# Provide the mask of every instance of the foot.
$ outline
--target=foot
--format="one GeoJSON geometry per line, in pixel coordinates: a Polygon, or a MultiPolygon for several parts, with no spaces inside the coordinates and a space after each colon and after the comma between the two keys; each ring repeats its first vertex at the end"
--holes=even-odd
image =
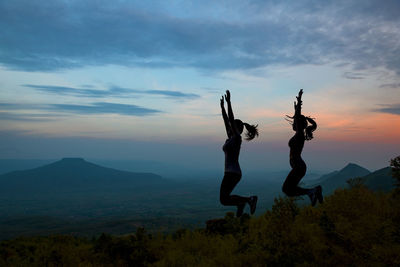
{"type": "Polygon", "coordinates": [[[315,193],[316,197],[321,205],[321,203],[323,203],[322,187],[320,185],[316,187],[316,191],[315,193]]]}
{"type": "Polygon", "coordinates": [[[255,210],[256,210],[256,206],[258,198],[257,196],[251,196],[249,201],[250,209],[250,213],[253,214],[254,214],[255,210]]]}
{"type": "Polygon", "coordinates": [[[308,194],[309,197],[312,205],[314,207],[316,205],[317,201],[316,188],[312,188],[314,189],[310,189],[310,192],[308,194]]]}
{"type": "Polygon", "coordinates": [[[244,209],[245,205],[245,203],[242,204],[238,205],[237,204],[237,209],[236,216],[239,217],[243,214],[244,209]]]}

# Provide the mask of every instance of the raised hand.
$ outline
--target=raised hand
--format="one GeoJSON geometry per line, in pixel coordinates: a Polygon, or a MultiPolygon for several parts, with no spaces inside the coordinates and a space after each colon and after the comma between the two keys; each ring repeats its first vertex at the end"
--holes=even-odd
{"type": "Polygon", "coordinates": [[[298,96],[296,96],[297,102],[297,104],[295,100],[294,103],[295,115],[293,116],[300,116],[301,114],[301,112],[302,100],[301,100],[303,92],[303,88],[302,90],[301,88],[298,94],[298,96]]]}
{"type": "Polygon", "coordinates": [[[230,95],[230,91],[228,90],[226,90],[225,99],[227,102],[230,102],[231,96],[230,95]]]}
{"type": "Polygon", "coordinates": [[[224,96],[222,96],[220,100],[220,104],[221,108],[224,108],[224,96]]]}
{"type": "Polygon", "coordinates": [[[303,92],[303,89],[300,89],[300,90],[297,97],[296,96],[298,103],[296,103],[302,105],[302,100],[301,100],[303,92]]]}

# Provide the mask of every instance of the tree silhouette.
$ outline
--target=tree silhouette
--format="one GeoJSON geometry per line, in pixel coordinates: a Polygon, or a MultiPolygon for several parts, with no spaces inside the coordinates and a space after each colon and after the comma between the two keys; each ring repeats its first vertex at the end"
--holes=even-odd
{"type": "Polygon", "coordinates": [[[397,180],[396,185],[399,190],[400,188],[400,156],[395,157],[397,158],[391,159],[390,164],[390,165],[392,168],[392,174],[393,178],[397,180]]]}

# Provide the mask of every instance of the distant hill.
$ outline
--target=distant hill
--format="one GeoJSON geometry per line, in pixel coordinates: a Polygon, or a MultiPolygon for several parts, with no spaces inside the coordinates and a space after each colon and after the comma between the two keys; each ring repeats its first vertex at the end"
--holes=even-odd
{"type": "Polygon", "coordinates": [[[326,175],[324,175],[319,179],[317,181],[313,181],[313,184],[320,184],[323,188],[324,194],[331,194],[336,189],[340,187],[347,187],[346,181],[351,178],[362,177],[366,175],[370,174],[370,171],[358,165],[353,163],[349,163],[349,164],[339,171],[335,171],[326,175]]]}
{"type": "Polygon", "coordinates": [[[348,188],[347,180],[354,178],[362,178],[365,185],[370,189],[376,191],[381,191],[388,192],[395,188],[394,181],[392,177],[391,171],[391,167],[386,167],[373,172],[371,172],[364,168],[354,163],[350,163],[339,171],[334,171],[322,176],[318,179],[305,184],[309,187],[318,184],[322,186],[324,194],[332,194],[335,189],[340,188],[348,188]]]}
{"type": "Polygon", "coordinates": [[[53,162],[56,160],[44,159],[0,159],[0,175],[8,173],[12,171],[23,170],[31,169],[39,167],[53,162]]]}
{"type": "Polygon", "coordinates": [[[363,177],[365,185],[369,188],[375,191],[381,191],[388,192],[395,188],[394,183],[395,181],[392,176],[392,171],[391,167],[387,167],[378,170],[363,177]]]}
{"type": "Polygon", "coordinates": [[[137,173],[117,170],[111,168],[107,168],[88,162],[81,158],[65,158],[61,160],[44,166],[28,170],[20,171],[15,171],[0,175],[0,192],[17,192],[21,193],[34,192],[38,193],[41,192],[56,191],[97,190],[101,188],[109,190],[133,186],[144,185],[161,182],[162,180],[161,176],[150,173],[137,173]]]}
{"type": "Polygon", "coordinates": [[[334,171],[332,172],[331,172],[327,174],[323,175],[317,179],[314,180],[309,182],[309,183],[316,184],[320,184],[326,180],[327,180],[332,177],[339,173],[339,171],[334,171]]]}

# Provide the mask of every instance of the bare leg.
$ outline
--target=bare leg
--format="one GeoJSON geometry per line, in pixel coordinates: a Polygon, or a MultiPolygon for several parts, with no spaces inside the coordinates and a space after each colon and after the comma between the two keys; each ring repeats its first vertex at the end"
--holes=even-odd
{"type": "Polygon", "coordinates": [[[302,166],[296,166],[291,170],[286,179],[282,187],[282,190],[286,195],[291,196],[298,196],[305,195],[310,193],[310,189],[306,189],[298,186],[298,185],[300,181],[304,176],[306,172],[306,168],[305,164],[302,166]]]}
{"type": "Polygon", "coordinates": [[[249,202],[250,198],[248,197],[244,197],[236,195],[231,195],[231,193],[239,181],[240,181],[241,177],[239,174],[229,173],[225,173],[223,180],[221,184],[220,193],[220,200],[221,204],[228,206],[243,206],[247,203],[249,202]]]}

